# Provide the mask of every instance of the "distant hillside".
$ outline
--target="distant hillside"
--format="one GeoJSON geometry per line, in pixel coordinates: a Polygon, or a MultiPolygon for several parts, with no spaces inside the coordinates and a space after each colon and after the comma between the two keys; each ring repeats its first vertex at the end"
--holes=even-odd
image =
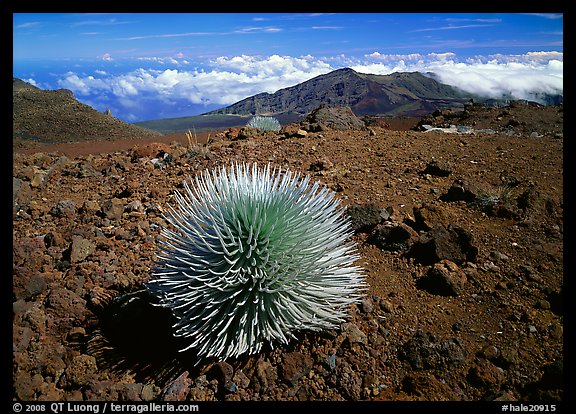
{"type": "Polygon", "coordinates": [[[437,109],[445,109],[453,107],[461,107],[471,96],[451,86],[443,84],[418,72],[395,73],[387,75],[362,74],[348,68],[344,68],[319,76],[294,86],[282,89],[272,94],[262,93],[247,98],[225,108],[213,111],[207,114],[262,115],[274,116],[290,113],[301,115],[306,115],[322,104],[329,106],[348,106],[358,116],[370,115],[415,117],[427,114],[437,109]]]}
{"type": "Polygon", "coordinates": [[[17,78],[13,78],[13,144],[24,146],[31,142],[42,143],[57,143],[142,138],[162,135],[157,132],[124,122],[110,115],[101,113],[75,99],[72,92],[66,89],[52,90],[42,90],[17,78]]]}
{"type": "Polygon", "coordinates": [[[135,124],[148,128],[164,132],[172,132],[195,128],[197,131],[245,125],[253,115],[275,116],[282,125],[300,120],[323,104],[332,107],[350,107],[357,116],[420,117],[437,110],[450,109],[462,109],[464,102],[476,97],[439,82],[418,72],[395,73],[388,75],[361,74],[349,68],[343,68],[314,78],[294,86],[282,89],[272,94],[262,93],[249,97],[229,106],[198,116],[140,122],[135,124]]]}

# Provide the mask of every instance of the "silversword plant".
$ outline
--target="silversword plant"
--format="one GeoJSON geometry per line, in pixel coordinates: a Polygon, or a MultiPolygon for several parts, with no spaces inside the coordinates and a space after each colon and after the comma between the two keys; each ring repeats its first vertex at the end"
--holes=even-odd
{"type": "Polygon", "coordinates": [[[350,238],[352,232],[347,218],[334,192],[317,183],[310,185],[310,177],[269,167],[260,168],[256,165],[234,164],[228,168],[222,167],[202,172],[190,183],[184,182],[184,193],[175,192],[176,205],[167,209],[166,218],[168,225],[162,228],[159,240],[159,251],[152,279],[146,286],[162,305],[170,309],[175,317],[174,336],[187,339],[189,345],[182,350],[195,349],[200,359],[212,357],[223,359],[261,352],[263,344],[286,343],[300,330],[320,330],[337,327],[347,318],[350,304],[359,302],[366,289],[366,282],[361,269],[354,264],[359,257],[354,243],[350,238]]]}
{"type": "Polygon", "coordinates": [[[280,123],[276,118],[267,116],[253,116],[246,125],[249,127],[255,128],[265,132],[270,131],[276,131],[274,132],[280,131],[281,127],[280,123]]]}

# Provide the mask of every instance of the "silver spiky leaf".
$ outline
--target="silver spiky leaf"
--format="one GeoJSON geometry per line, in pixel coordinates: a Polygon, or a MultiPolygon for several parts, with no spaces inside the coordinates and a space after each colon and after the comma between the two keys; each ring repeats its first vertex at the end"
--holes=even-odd
{"type": "Polygon", "coordinates": [[[195,176],[194,186],[184,183],[184,194],[175,191],[176,207],[170,206],[165,216],[169,225],[162,229],[159,240],[159,253],[151,282],[147,286],[150,292],[159,299],[160,305],[170,308],[176,319],[174,336],[188,339],[190,345],[184,349],[194,348],[200,358],[214,357],[224,359],[241,355],[258,353],[266,342],[287,343],[297,330],[320,330],[337,327],[347,317],[349,304],[358,303],[366,287],[361,269],[353,264],[357,259],[356,246],[350,239],[352,230],[335,193],[317,183],[310,185],[310,177],[274,169],[236,164],[227,169],[222,167],[195,176]]]}

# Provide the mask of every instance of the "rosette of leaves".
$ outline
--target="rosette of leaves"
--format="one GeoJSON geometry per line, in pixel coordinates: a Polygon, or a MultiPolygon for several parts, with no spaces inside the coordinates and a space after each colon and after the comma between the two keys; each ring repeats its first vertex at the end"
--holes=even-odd
{"type": "Polygon", "coordinates": [[[182,350],[195,349],[199,359],[214,357],[221,359],[259,353],[264,344],[287,343],[300,330],[318,331],[339,326],[348,317],[349,305],[359,302],[366,288],[365,279],[361,269],[354,264],[358,257],[355,244],[350,238],[352,231],[344,209],[332,191],[317,182],[311,186],[310,178],[288,170],[260,168],[256,165],[234,164],[227,169],[223,167],[203,171],[190,183],[185,182],[183,194],[175,192],[175,206],[170,206],[165,215],[168,224],[162,228],[159,240],[159,249],[152,279],[147,285],[149,292],[158,299],[160,305],[170,309],[175,317],[174,336],[185,339],[188,345],[182,350]]]}
{"type": "Polygon", "coordinates": [[[282,128],[279,122],[276,118],[267,116],[253,116],[247,124],[248,127],[252,127],[264,132],[273,131],[277,132],[282,128]]]}

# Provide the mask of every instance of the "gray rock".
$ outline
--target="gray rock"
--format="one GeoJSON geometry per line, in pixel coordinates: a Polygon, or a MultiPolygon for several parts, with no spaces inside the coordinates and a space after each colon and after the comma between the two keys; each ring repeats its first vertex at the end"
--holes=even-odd
{"type": "Polygon", "coordinates": [[[474,131],[471,127],[463,125],[458,125],[456,128],[458,133],[467,133],[465,134],[471,133],[474,131]]]}
{"type": "Polygon", "coordinates": [[[175,380],[164,389],[161,396],[161,401],[185,401],[189,393],[192,384],[192,380],[187,376],[189,375],[188,371],[185,371],[175,380]]]}
{"type": "Polygon", "coordinates": [[[41,293],[46,289],[47,285],[45,280],[43,276],[37,275],[33,275],[26,286],[27,294],[28,292],[27,298],[33,297],[41,293]]]}
{"type": "Polygon", "coordinates": [[[341,329],[344,336],[350,344],[357,343],[367,344],[367,335],[359,329],[357,325],[351,322],[346,322],[341,325],[341,329]]]}
{"type": "Polygon", "coordinates": [[[128,212],[134,212],[143,213],[145,209],[141,201],[139,200],[134,200],[124,206],[124,210],[128,212]]]}
{"type": "Polygon", "coordinates": [[[82,178],[95,177],[101,176],[101,173],[96,170],[90,162],[86,161],[79,161],[75,166],[75,171],[74,175],[78,178],[82,178]]]}
{"type": "Polygon", "coordinates": [[[336,356],[335,354],[331,354],[326,360],[326,362],[330,370],[333,371],[336,367],[336,356]]]}
{"type": "Polygon", "coordinates": [[[373,305],[372,301],[368,298],[363,298],[361,301],[361,308],[363,312],[368,314],[372,312],[373,310],[373,305]]]}
{"type": "Polygon", "coordinates": [[[76,211],[74,203],[72,200],[67,199],[65,200],[61,200],[57,202],[57,203],[50,211],[51,214],[58,217],[69,217],[74,215],[76,211]]]}
{"type": "Polygon", "coordinates": [[[32,190],[29,183],[13,176],[13,218],[17,217],[19,211],[27,208],[30,203],[32,196],[32,190]]]}
{"type": "Polygon", "coordinates": [[[72,237],[72,242],[70,246],[70,259],[71,263],[76,263],[81,262],[84,260],[94,252],[96,248],[96,244],[91,241],[76,235],[72,237]]]}
{"type": "Polygon", "coordinates": [[[13,352],[22,352],[27,349],[33,334],[32,330],[28,327],[13,326],[13,352]]]}
{"type": "MultiPolygon", "coordinates": [[[[257,392],[265,392],[278,378],[278,373],[276,367],[272,365],[269,361],[259,358],[256,364],[256,378],[258,379],[258,383],[254,385],[257,392]]],[[[285,358],[288,354],[285,354],[285,358]]]]}
{"type": "Polygon", "coordinates": [[[441,341],[431,333],[426,333],[419,330],[403,345],[400,351],[399,357],[409,363],[413,369],[421,370],[430,369],[447,369],[462,365],[465,360],[465,351],[455,338],[441,341]]]}
{"type": "Polygon", "coordinates": [[[492,251],[490,254],[490,258],[495,261],[508,261],[509,259],[510,258],[506,255],[498,251],[492,251]]]}

